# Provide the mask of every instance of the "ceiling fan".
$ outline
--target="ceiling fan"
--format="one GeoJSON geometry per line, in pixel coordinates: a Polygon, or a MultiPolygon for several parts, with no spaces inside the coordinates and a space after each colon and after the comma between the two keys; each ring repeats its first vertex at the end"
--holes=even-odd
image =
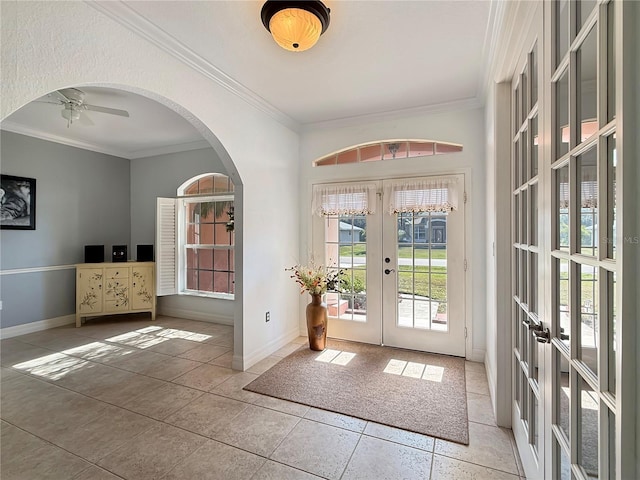
{"type": "Polygon", "coordinates": [[[55,91],[45,96],[43,100],[36,100],[40,103],[45,103],[63,106],[61,113],[62,117],[67,119],[67,128],[76,120],[86,125],[94,125],[90,118],[86,115],[85,111],[92,111],[126,117],[129,117],[129,113],[123,110],[93,105],[84,102],[85,92],[74,88],[68,88],[55,91]]]}

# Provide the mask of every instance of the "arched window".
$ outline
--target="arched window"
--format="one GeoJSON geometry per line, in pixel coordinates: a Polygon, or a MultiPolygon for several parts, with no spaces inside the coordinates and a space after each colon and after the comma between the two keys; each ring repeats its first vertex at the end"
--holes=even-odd
{"type": "Polygon", "coordinates": [[[230,299],[234,299],[234,185],[226,175],[215,173],[208,173],[191,178],[177,189],[178,197],[174,199],[158,198],[158,295],[181,294],[194,295],[230,299]]]}
{"type": "Polygon", "coordinates": [[[318,159],[313,162],[313,166],[322,166],[401,159],[438,155],[448,153],[462,152],[463,148],[462,145],[438,141],[422,140],[390,140],[388,141],[378,142],[360,145],[339,151],[318,159]]]}

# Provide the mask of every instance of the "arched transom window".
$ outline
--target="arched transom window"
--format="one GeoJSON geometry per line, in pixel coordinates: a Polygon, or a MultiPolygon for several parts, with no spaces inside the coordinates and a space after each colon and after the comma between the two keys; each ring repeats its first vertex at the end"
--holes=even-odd
{"type": "Polygon", "coordinates": [[[462,145],[438,141],[422,140],[390,140],[388,141],[378,142],[360,145],[339,151],[318,159],[313,162],[313,166],[323,166],[400,159],[438,155],[442,154],[460,152],[463,150],[462,145]]]}

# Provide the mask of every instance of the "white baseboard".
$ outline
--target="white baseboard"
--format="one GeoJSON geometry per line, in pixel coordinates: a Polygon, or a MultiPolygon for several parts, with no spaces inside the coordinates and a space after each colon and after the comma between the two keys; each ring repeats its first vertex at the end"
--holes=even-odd
{"type": "Polygon", "coordinates": [[[226,316],[212,313],[189,310],[175,308],[159,307],[157,313],[159,315],[163,315],[173,317],[219,324],[234,326],[234,318],[231,316],[226,316]]]}
{"type": "Polygon", "coordinates": [[[297,327],[271,341],[249,355],[242,357],[234,355],[233,362],[233,368],[239,370],[246,370],[252,366],[289,343],[299,336],[299,330],[297,327]]]}
{"type": "Polygon", "coordinates": [[[53,328],[75,323],[75,315],[67,315],[49,319],[3,328],[0,329],[0,338],[4,339],[53,328]]]}
{"type": "Polygon", "coordinates": [[[485,362],[485,358],[486,352],[484,349],[473,349],[470,356],[466,358],[470,361],[483,363],[485,362]]]}

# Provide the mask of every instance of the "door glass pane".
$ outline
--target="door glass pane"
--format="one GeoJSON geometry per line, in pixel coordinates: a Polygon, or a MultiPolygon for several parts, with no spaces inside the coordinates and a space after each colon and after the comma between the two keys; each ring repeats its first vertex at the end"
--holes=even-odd
{"type": "Polygon", "coordinates": [[[520,118],[521,118],[520,110],[521,88],[519,84],[515,89],[514,98],[514,134],[518,132],[520,128],[521,124],[520,118]]]}
{"type": "Polygon", "coordinates": [[[520,141],[521,151],[521,184],[527,183],[529,176],[529,167],[527,166],[528,156],[528,149],[529,145],[527,141],[528,134],[527,130],[524,130],[521,135],[520,141]]]}
{"type": "Polygon", "coordinates": [[[569,143],[570,139],[569,132],[569,109],[568,86],[568,71],[565,72],[555,85],[556,115],[555,147],[556,155],[556,159],[560,158],[569,151],[569,143]]]}
{"type": "Polygon", "coordinates": [[[599,432],[598,421],[599,404],[597,395],[583,379],[579,377],[578,382],[578,386],[580,394],[578,414],[578,427],[580,442],[579,447],[578,463],[583,467],[588,479],[597,479],[599,462],[598,457],[599,432]]]}
{"type": "Polygon", "coordinates": [[[530,153],[531,173],[531,178],[535,177],[538,173],[538,150],[539,146],[538,137],[538,117],[537,115],[532,118],[531,123],[530,153]]]}
{"type": "Polygon", "coordinates": [[[608,348],[609,352],[607,358],[608,361],[609,391],[615,395],[616,389],[616,363],[617,359],[616,336],[616,324],[617,320],[616,303],[616,274],[613,272],[607,272],[608,282],[608,293],[607,297],[608,301],[608,319],[607,323],[609,343],[608,348]]]}
{"type": "Polygon", "coordinates": [[[569,166],[564,166],[556,171],[556,198],[558,211],[557,222],[557,249],[569,252],[569,207],[570,203],[569,194],[569,166]]]}
{"type": "Polygon", "coordinates": [[[616,2],[610,2],[607,6],[607,25],[608,27],[607,42],[607,120],[609,121],[616,117],[615,105],[616,79],[615,58],[616,54],[615,43],[615,19],[614,10],[616,2]]]}
{"type": "Polygon", "coordinates": [[[597,115],[597,29],[593,27],[584,42],[578,50],[579,72],[578,84],[579,88],[579,100],[580,112],[579,135],[580,141],[584,141],[598,130],[597,115]]]}
{"type": "Polygon", "coordinates": [[[568,363],[561,354],[558,354],[558,363],[557,367],[558,377],[558,389],[556,393],[558,413],[557,411],[558,425],[569,441],[571,439],[570,432],[570,395],[568,363]]]}
{"type": "Polygon", "coordinates": [[[532,389],[531,392],[533,402],[533,406],[531,420],[531,429],[532,445],[534,449],[536,456],[540,456],[540,445],[539,424],[538,426],[539,418],[538,414],[539,408],[539,401],[532,389]]]}
{"type": "Polygon", "coordinates": [[[597,2],[596,0],[579,0],[578,4],[579,12],[579,20],[578,31],[583,26],[595,6],[597,2]]]}
{"type": "Polygon", "coordinates": [[[514,293],[520,300],[522,297],[520,286],[519,276],[520,268],[520,258],[519,254],[520,250],[515,247],[513,251],[514,269],[513,281],[514,285],[514,293]]]}
{"type": "Polygon", "coordinates": [[[555,14],[556,24],[557,45],[556,54],[556,67],[561,62],[569,47],[569,0],[559,0],[561,1],[555,2],[556,10],[555,14]]]}
{"type": "Polygon", "coordinates": [[[560,331],[559,332],[559,336],[562,342],[569,347],[570,345],[571,323],[570,318],[570,287],[569,280],[570,276],[569,271],[569,260],[558,260],[558,289],[557,293],[558,297],[558,318],[560,331]]]}
{"type": "Polygon", "coordinates": [[[608,467],[609,477],[607,478],[613,479],[617,478],[616,473],[616,460],[615,462],[616,454],[615,442],[616,434],[616,424],[615,417],[614,413],[610,410],[608,410],[608,425],[609,429],[608,432],[609,446],[608,444],[609,452],[608,457],[609,463],[608,467]]]}
{"type": "Polygon", "coordinates": [[[523,304],[528,304],[529,300],[528,291],[528,281],[527,270],[528,272],[527,263],[527,252],[524,250],[520,252],[521,257],[520,262],[520,269],[521,291],[521,300],[523,304]]]}
{"type": "Polygon", "coordinates": [[[521,343],[520,338],[521,334],[520,330],[521,328],[521,324],[520,313],[521,311],[518,304],[513,300],[513,316],[514,322],[513,329],[514,347],[516,351],[520,352],[521,348],[520,347],[521,343]]]}
{"type": "Polygon", "coordinates": [[[521,87],[521,116],[518,123],[522,124],[527,117],[530,108],[528,104],[529,95],[528,90],[528,71],[526,65],[522,74],[520,83],[521,87]]]}
{"type": "Polygon", "coordinates": [[[557,443],[556,447],[559,453],[559,478],[562,480],[572,480],[571,469],[571,464],[569,458],[563,449],[557,443]]]}
{"type": "Polygon", "coordinates": [[[514,189],[520,187],[520,144],[519,139],[515,142],[514,146],[513,159],[514,159],[513,164],[513,183],[514,189]]]}
{"type": "MultiPolygon", "coordinates": [[[[513,371],[515,372],[514,379],[515,389],[514,387],[515,393],[515,401],[517,405],[520,410],[522,409],[521,394],[521,386],[519,380],[519,373],[521,370],[520,363],[516,357],[514,357],[514,367],[513,371]]],[[[518,333],[520,330],[518,327],[518,333]]]]}
{"type": "Polygon", "coordinates": [[[536,313],[538,312],[538,287],[537,283],[539,279],[538,278],[538,254],[531,252],[529,254],[530,279],[529,286],[529,311],[536,313]]]}
{"type": "Polygon", "coordinates": [[[516,194],[513,201],[514,215],[513,232],[514,230],[514,243],[520,243],[520,229],[519,225],[520,219],[520,211],[519,207],[520,201],[520,195],[516,194]]]}
{"type": "Polygon", "coordinates": [[[580,357],[594,373],[598,373],[597,365],[598,349],[598,333],[599,325],[598,321],[599,301],[598,303],[599,294],[597,272],[597,268],[586,265],[580,265],[580,272],[581,277],[580,300],[581,319],[580,328],[581,332],[580,353],[580,357]]]}
{"type": "Polygon", "coordinates": [[[539,370],[538,341],[537,343],[535,336],[531,333],[530,338],[531,345],[530,346],[530,375],[531,379],[537,383],[539,380],[538,374],[539,370]]]}
{"type": "Polygon", "coordinates": [[[342,286],[343,291],[339,294],[329,293],[326,298],[329,315],[340,319],[361,322],[366,322],[366,282],[367,270],[366,257],[367,253],[366,242],[366,216],[360,215],[345,215],[341,216],[327,216],[325,222],[325,265],[342,268],[344,272],[342,286]]]}
{"type": "Polygon", "coordinates": [[[595,147],[577,158],[578,177],[580,184],[579,193],[580,197],[575,201],[580,203],[580,237],[581,253],[585,255],[597,256],[598,233],[597,229],[598,199],[597,156],[595,147]]]}
{"type": "Polygon", "coordinates": [[[413,328],[430,329],[444,331],[448,331],[447,284],[447,221],[448,217],[446,212],[407,212],[398,214],[397,219],[398,240],[397,244],[398,296],[398,326],[413,328]]]}
{"type": "Polygon", "coordinates": [[[520,369],[520,378],[522,394],[522,403],[521,417],[525,425],[524,426],[527,431],[529,430],[529,421],[530,417],[529,404],[529,394],[528,396],[529,389],[527,377],[522,369],[520,369]]]}
{"type": "Polygon", "coordinates": [[[529,55],[529,62],[531,70],[531,106],[534,107],[538,99],[538,64],[537,41],[529,55]]]}
{"type": "Polygon", "coordinates": [[[529,214],[530,228],[530,234],[529,243],[534,246],[538,245],[538,205],[538,185],[534,184],[529,187],[530,197],[530,210],[529,214]]]}
{"type": "Polygon", "coordinates": [[[520,237],[520,241],[523,245],[528,243],[528,223],[527,198],[528,190],[523,190],[520,195],[521,199],[521,206],[520,204],[521,212],[521,219],[520,224],[521,230],[520,237]]]}
{"type": "Polygon", "coordinates": [[[607,138],[607,230],[606,234],[607,256],[609,258],[616,259],[616,200],[615,196],[616,192],[616,171],[617,166],[616,151],[616,139],[614,134],[607,138]]]}

